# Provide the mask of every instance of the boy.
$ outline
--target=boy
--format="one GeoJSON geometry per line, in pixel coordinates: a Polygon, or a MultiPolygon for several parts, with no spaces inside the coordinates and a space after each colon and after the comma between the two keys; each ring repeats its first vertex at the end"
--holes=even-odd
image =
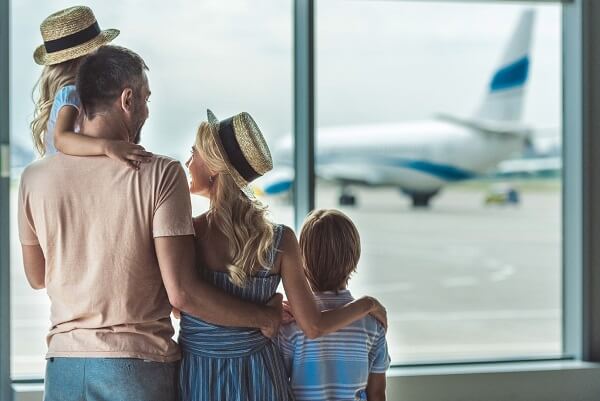
{"type": "MultiPolygon", "coordinates": [[[[386,372],[390,364],[384,328],[370,315],[334,333],[312,340],[306,337],[296,323],[283,326],[280,330],[278,340],[295,396],[299,400],[361,400],[378,401],[385,400],[386,372]]],[[[306,274],[321,310],[335,309],[355,299],[346,288],[351,275],[356,269],[360,254],[360,239],[357,229],[347,216],[336,210],[315,210],[307,217],[300,234],[299,244],[302,252],[306,274]]]]}

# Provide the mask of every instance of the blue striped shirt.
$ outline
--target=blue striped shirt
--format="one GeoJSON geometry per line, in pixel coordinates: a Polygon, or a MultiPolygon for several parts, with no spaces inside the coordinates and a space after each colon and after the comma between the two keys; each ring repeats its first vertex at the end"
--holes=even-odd
{"type": "MultiPolygon", "coordinates": [[[[366,400],[366,388],[370,373],[385,373],[389,367],[390,361],[383,327],[372,316],[367,316],[336,332],[313,340],[307,338],[296,323],[284,326],[280,329],[278,341],[291,382],[296,401],[325,400],[366,400]]],[[[335,309],[355,300],[347,289],[337,292],[325,292],[317,294],[316,298],[321,310],[335,309]]]]}

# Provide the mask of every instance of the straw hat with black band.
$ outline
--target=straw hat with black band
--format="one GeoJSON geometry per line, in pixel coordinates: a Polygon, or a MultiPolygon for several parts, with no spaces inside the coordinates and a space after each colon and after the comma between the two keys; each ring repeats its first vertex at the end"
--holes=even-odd
{"type": "Polygon", "coordinates": [[[113,29],[101,30],[91,8],[83,6],[75,6],[56,12],[45,19],[40,26],[40,30],[45,43],[36,49],[33,56],[36,63],[40,65],[53,65],[77,58],[88,54],[97,48],[110,42],[120,34],[119,30],[113,29]]]}
{"type": "Polygon", "coordinates": [[[251,198],[254,196],[249,184],[257,178],[265,174],[273,168],[272,158],[266,142],[260,130],[250,114],[243,112],[229,118],[220,121],[211,111],[207,109],[208,122],[213,127],[210,131],[230,174],[237,185],[245,195],[251,198]]]}

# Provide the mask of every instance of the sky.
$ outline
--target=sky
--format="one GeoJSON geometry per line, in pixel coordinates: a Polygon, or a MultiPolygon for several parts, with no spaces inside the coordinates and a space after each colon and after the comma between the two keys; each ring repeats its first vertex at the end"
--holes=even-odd
{"type": "MultiPolygon", "coordinates": [[[[409,1],[323,0],[316,3],[316,29],[317,123],[322,126],[396,122],[427,118],[438,112],[468,116],[476,109],[520,13],[527,8],[534,8],[537,14],[530,80],[525,108],[524,121],[542,132],[559,132],[561,121],[561,25],[559,5],[503,4],[409,1]]],[[[205,109],[210,108],[222,119],[241,111],[248,111],[254,116],[270,144],[291,131],[293,99],[293,2],[289,0],[220,0],[189,1],[123,0],[117,1],[80,1],[93,9],[101,28],[119,28],[121,33],[114,43],[128,47],[140,54],[148,64],[151,90],[150,117],[145,127],[142,144],[152,151],[185,160],[199,123],[206,118],[205,109]]],[[[32,52],[41,42],[39,23],[54,11],[76,4],[71,1],[55,0],[48,1],[20,0],[11,2],[11,141],[30,147],[28,125],[33,112],[31,90],[42,69],[32,61],[32,52]]]]}

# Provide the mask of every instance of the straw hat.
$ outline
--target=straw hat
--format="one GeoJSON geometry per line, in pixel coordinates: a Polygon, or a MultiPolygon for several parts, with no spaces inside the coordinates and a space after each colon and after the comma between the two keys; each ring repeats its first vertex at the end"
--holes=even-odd
{"type": "Polygon", "coordinates": [[[270,171],[273,167],[272,158],[266,142],[260,130],[250,114],[243,112],[221,121],[211,111],[207,109],[208,122],[213,127],[210,131],[231,176],[240,189],[249,197],[253,197],[253,193],[249,186],[252,181],[270,171]]]}
{"type": "Polygon", "coordinates": [[[45,19],[39,26],[44,43],[36,49],[33,56],[36,63],[42,65],[52,65],[84,56],[97,48],[110,42],[119,35],[119,30],[115,29],[101,30],[91,9],[84,6],[75,6],[56,12],[45,19]]]}

